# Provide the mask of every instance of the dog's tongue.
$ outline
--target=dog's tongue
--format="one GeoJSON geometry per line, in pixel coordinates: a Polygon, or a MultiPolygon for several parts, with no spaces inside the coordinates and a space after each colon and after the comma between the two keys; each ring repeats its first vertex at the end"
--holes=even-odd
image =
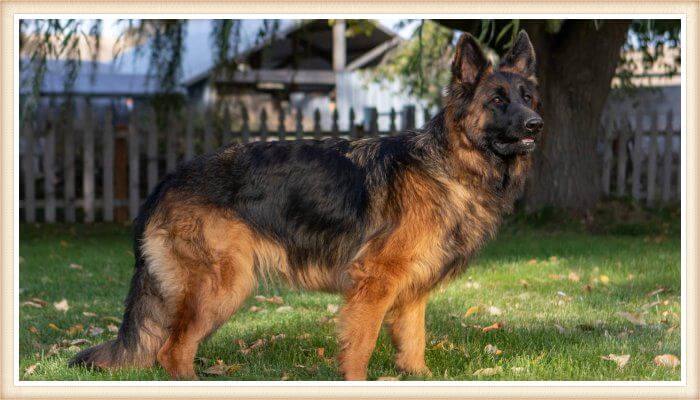
{"type": "Polygon", "coordinates": [[[534,138],[528,137],[524,137],[526,138],[521,139],[521,143],[524,144],[530,144],[534,143],[534,138]]]}

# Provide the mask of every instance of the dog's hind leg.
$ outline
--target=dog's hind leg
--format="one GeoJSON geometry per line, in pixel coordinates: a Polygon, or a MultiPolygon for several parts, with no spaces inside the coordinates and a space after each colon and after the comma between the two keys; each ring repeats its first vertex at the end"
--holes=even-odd
{"type": "Polygon", "coordinates": [[[425,314],[428,295],[424,294],[415,299],[411,299],[400,304],[392,308],[388,313],[386,321],[389,327],[393,344],[397,351],[396,360],[396,364],[397,368],[408,373],[418,375],[429,375],[431,374],[425,363],[425,314]]]}
{"type": "Polygon", "coordinates": [[[185,295],[179,305],[171,326],[169,338],[158,353],[158,361],[174,379],[196,379],[193,363],[200,342],[212,333],[221,325],[226,322],[241,305],[252,291],[255,280],[249,272],[250,268],[239,266],[236,261],[232,263],[224,262],[217,262],[212,266],[206,266],[218,272],[206,274],[190,274],[185,295]]]}
{"type": "Polygon", "coordinates": [[[188,237],[178,231],[173,232],[176,236],[171,240],[175,260],[181,264],[180,270],[184,274],[182,295],[174,306],[174,313],[167,340],[158,353],[157,360],[166,371],[175,379],[196,379],[193,363],[200,342],[230,318],[250,294],[256,283],[254,272],[254,251],[250,231],[241,223],[222,219],[202,218],[202,224],[197,224],[196,234],[188,237]]]}

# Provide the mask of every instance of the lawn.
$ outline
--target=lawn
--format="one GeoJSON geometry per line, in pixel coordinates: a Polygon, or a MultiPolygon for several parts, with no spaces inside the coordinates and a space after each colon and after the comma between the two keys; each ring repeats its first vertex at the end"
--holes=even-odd
{"type": "MultiPolygon", "coordinates": [[[[495,241],[491,242],[473,262],[464,276],[433,293],[427,311],[427,363],[435,380],[680,380],[680,367],[659,366],[653,358],[666,353],[680,357],[680,276],[681,269],[680,214],[677,210],[645,215],[644,221],[614,222],[604,211],[595,216],[600,223],[552,222],[550,218],[511,218],[495,241]],[[615,361],[601,358],[610,355],[630,355],[627,364],[620,368],[615,361]]],[[[20,378],[27,380],[166,380],[168,375],[160,368],[111,372],[67,368],[66,363],[80,348],[114,337],[121,317],[122,303],[133,268],[133,257],[128,227],[114,224],[76,225],[25,225],[20,225],[20,378]]],[[[336,380],[340,378],[334,357],[339,349],[334,335],[336,307],[342,299],[332,294],[292,292],[282,287],[261,288],[258,299],[252,298],[235,316],[200,347],[196,366],[201,379],[232,380],[336,380]]],[[[393,365],[394,350],[386,333],[382,333],[369,366],[369,379],[426,379],[400,375],[393,365]]]]}

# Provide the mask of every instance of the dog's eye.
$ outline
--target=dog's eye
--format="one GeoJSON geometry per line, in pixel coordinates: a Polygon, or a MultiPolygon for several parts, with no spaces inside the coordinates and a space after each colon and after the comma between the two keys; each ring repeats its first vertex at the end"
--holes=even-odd
{"type": "Polygon", "coordinates": [[[492,101],[494,104],[499,105],[503,104],[504,102],[503,98],[499,96],[497,96],[493,98],[492,101]]]}
{"type": "Polygon", "coordinates": [[[524,93],[523,98],[526,102],[531,102],[532,98],[529,94],[525,94],[524,93]]]}

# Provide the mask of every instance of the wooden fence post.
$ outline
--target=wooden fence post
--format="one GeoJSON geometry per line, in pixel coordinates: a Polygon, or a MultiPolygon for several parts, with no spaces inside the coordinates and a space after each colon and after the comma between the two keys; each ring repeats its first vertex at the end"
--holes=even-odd
{"type": "Polygon", "coordinates": [[[246,108],[245,105],[241,105],[241,113],[242,127],[241,131],[242,135],[242,139],[243,143],[248,143],[250,140],[250,134],[248,122],[248,113],[246,108]]]}
{"type": "Polygon", "coordinates": [[[410,130],[415,128],[415,106],[411,105],[405,105],[403,108],[402,131],[410,130]]]}
{"type": "Polygon", "coordinates": [[[659,128],[658,121],[658,114],[655,110],[651,116],[651,122],[649,134],[650,143],[649,148],[649,154],[647,168],[647,181],[646,202],[647,206],[651,207],[655,203],[656,194],[657,159],[657,140],[659,128]]]}
{"type": "Polygon", "coordinates": [[[377,119],[378,121],[378,112],[376,107],[364,107],[364,125],[368,132],[369,136],[376,136],[378,132],[377,119]]]}
{"type": "Polygon", "coordinates": [[[55,186],[56,175],[55,172],[55,163],[56,123],[58,118],[52,107],[48,112],[49,113],[46,139],[44,145],[44,155],[43,159],[44,173],[44,218],[46,222],[51,223],[56,222],[56,209],[55,186]]]}
{"type": "Polygon", "coordinates": [[[177,143],[178,134],[180,130],[179,117],[176,111],[172,109],[168,111],[166,125],[166,172],[169,173],[175,170],[177,162],[177,143]]]}
{"type": "Polygon", "coordinates": [[[266,142],[267,140],[268,133],[267,120],[267,113],[265,108],[264,106],[261,110],[260,115],[260,131],[259,129],[260,141],[266,142]]]}
{"type": "Polygon", "coordinates": [[[317,107],[314,111],[314,138],[316,139],[320,139],[321,135],[321,130],[320,117],[321,119],[320,111],[317,107]]]}
{"type": "Polygon", "coordinates": [[[332,125],[331,129],[333,137],[334,136],[338,136],[339,132],[339,127],[338,122],[339,114],[337,108],[334,108],[332,112],[332,125]]]}
{"type": "Polygon", "coordinates": [[[128,137],[129,161],[129,213],[132,220],[137,217],[140,203],[139,176],[140,150],[138,124],[136,112],[132,112],[130,117],[128,137]]]}
{"type": "Polygon", "coordinates": [[[114,219],[114,134],[112,120],[112,110],[110,104],[106,111],[104,120],[103,141],[102,145],[103,169],[102,185],[103,187],[103,220],[111,223],[114,219]]]}
{"type": "Polygon", "coordinates": [[[281,107],[279,108],[278,121],[278,139],[281,141],[287,140],[286,139],[285,114],[285,110],[281,107]]]}
{"type": "Polygon", "coordinates": [[[90,101],[86,99],[85,104],[85,111],[83,115],[83,169],[82,173],[83,179],[83,204],[85,220],[86,223],[94,222],[95,216],[95,159],[94,155],[95,151],[95,117],[92,105],[90,101]]]}
{"type": "Polygon", "coordinates": [[[36,221],[36,201],[34,163],[34,150],[35,146],[34,133],[34,118],[25,115],[23,121],[25,144],[25,152],[23,161],[24,167],[24,191],[25,198],[24,203],[25,207],[25,218],[27,222],[32,223],[36,221]]]}
{"type": "Polygon", "coordinates": [[[204,125],[204,152],[208,153],[214,150],[214,142],[213,121],[215,121],[215,113],[210,106],[205,110],[204,125]]]}
{"type": "Polygon", "coordinates": [[[616,195],[620,197],[624,196],[626,187],[627,159],[628,159],[627,148],[627,143],[629,123],[627,116],[623,116],[618,126],[619,127],[618,134],[617,163],[616,195]]]}
{"type": "Polygon", "coordinates": [[[673,149],[673,111],[669,110],[666,116],[666,125],[664,137],[664,147],[662,193],[662,201],[666,203],[670,202],[672,195],[671,187],[672,171],[673,149]]]}
{"type": "Polygon", "coordinates": [[[295,131],[296,139],[300,139],[302,138],[304,133],[303,122],[303,117],[301,107],[297,107],[296,110],[296,122],[295,131]]]}
{"type": "Polygon", "coordinates": [[[74,120],[76,116],[76,111],[74,102],[70,99],[65,105],[64,121],[65,125],[64,136],[64,216],[66,222],[73,223],[76,221],[75,205],[75,179],[76,175],[75,170],[75,127],[74,120]]]}
{"type": "Polygon", "coordinates": [[[389,115],[390,120],[389,129],[389,135],[395,135],[397,134],[396,123],[396,111],[394,107],[391,107],[389,115]]]}
{"type": "Polygon", "coordinates": [[[632,174],[632,195],[635,200],[639,201],[641,198],[641,173],[643,156],[642,152],[643,120],[643,115],[640,109],[636,114],[636,118],[634,136],[634,142],[632,158],[633,167],[632,174]]]}
{"type": "Polygon", "coordinates": [[[191,160],[194,156],[194,121],[195,115],[199,115],[199,113],[195,113],[194,106],[188,105],[186,110],[187,116],[185,119],[186,126],[185,137],[185,154],[184,158],[186,161],[191,160]]]}
{"type": "MultiPolygon", "coordinates": [[[[156,110],[152,107],[147,108],[147,119],[146,123],[147,129],[146,157],[147,169],[147,184],[148,192],[152,191],[158,183],[158,140],[157,117],[156,110]]],[[[131,152],[131,147],[129,151],[131,152]]]]}
{"type": "Polygon", "coordinates": [[[349,112],[349,126],[350,138],[352,139],[356,139],[358,138],[356,125],[355,122],[356,117],[355,112],[353,107],[350,107],[349,112]]]}
{"type": "Polygon", "coordinates": [[[610,191],[611,175],[613,158],[612,145],[613,130],[611,118],[606,118],[604,125],[604,146],[602,180],[603,192],[605,196],[610,196],[610,191]]]}

